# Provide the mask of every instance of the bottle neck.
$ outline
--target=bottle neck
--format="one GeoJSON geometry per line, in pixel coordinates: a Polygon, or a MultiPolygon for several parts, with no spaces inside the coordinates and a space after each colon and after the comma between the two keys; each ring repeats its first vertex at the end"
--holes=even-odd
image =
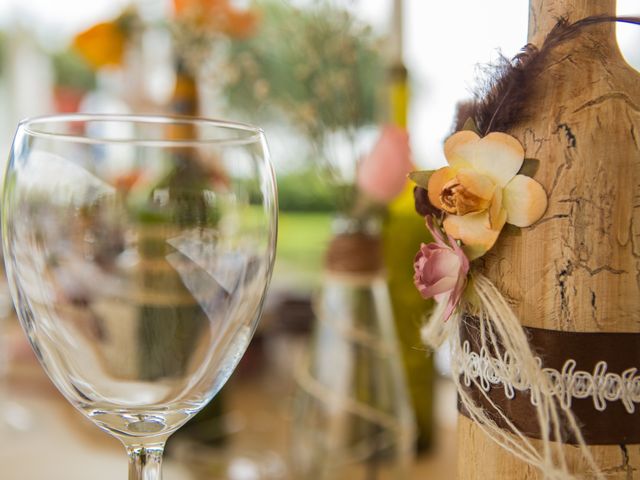
{"type": "MultiPolygon", "coordinates": [[[[566,17],[571,23],[586,17],[602,15],[616,16],[616,0],[530,0],[528,34],[528,42],[540,47],[548,34],[555,25],[559,18],[566,17]]],[[[615,22],[608,22],[589,27],[589,33],[602,42],[616,47],[615,22]]]]}
{"type": "Polygon", "coordinates": [[[181,59],[177,59],[175,64],[176,76],[176,82],[170,104],[170,108],[172,113],[180,115],[197,116],[198,112],[198,104],[199,100],[198,96],[197,83],[193,75],[189,72],[181,59]]]}
{"type": "MultiPolygon", "coordinates": [[[[194,77],[187,69],[182,59],[177,58],[175,63],[176,79],[173,93],[169,105],[169,111],[173,114],[187,116],[198,116],[198,105],[199,101],[197,83],[194,77]]],[[[185,122],[184,124],[172,124],[169,128],[169,134],[170,138],[182,139],[189,138],[198,138],[194,126],[185,122]]],[[[180,149],[185,152],[190,152],[190,149],[180,149]]]]}

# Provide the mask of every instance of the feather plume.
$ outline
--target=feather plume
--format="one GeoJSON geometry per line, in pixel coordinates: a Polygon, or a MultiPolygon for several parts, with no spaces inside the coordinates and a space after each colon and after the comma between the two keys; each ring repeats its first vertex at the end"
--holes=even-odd
{"type": "Polygon", "coordinates": [[[550,53],[559,45],[568,40],[576,37],[586,27],[598,24],[612,22],[620,22],[640,25],[640,17],[591,16],[572,23],[565,18],[560,18],[548,35],[540,48],[532,44],[528,44],[511,60],[503,56],[497,63],[488,68],[488,78],[484,83],[475,93],[475,99],[468,115],[474,120],[480,132],[485,135],[491,131],[507,131],[517,122],[523,120],[523,112],[533,85],[537,77],[544,68],[550,53]]]}

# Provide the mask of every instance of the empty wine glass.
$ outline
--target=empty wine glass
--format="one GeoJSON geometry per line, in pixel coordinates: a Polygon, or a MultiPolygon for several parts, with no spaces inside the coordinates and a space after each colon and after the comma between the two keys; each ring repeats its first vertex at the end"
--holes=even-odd
{"type": "Polygon", "coordinates": [[[247,347],[259,319],[274,260],[277,225],[277,206],[275,180],[262,130],[247,125],[203,119],[153,116],[66,115],[28,119],[18,125],[5,177],[2,216],[7,275],[20,321],[45,371],[69,402],[104,430],[121,440],[129,454],[129,479],[159,479],[163,448],[167,438],[210,400],[227,380],[247,347]]]}

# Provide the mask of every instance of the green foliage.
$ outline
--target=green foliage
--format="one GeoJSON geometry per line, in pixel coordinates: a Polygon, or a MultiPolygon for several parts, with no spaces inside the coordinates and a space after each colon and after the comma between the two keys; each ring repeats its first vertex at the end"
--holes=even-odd
{"type": "Polygon", "coordinates": [[[96,84],[95,72],[91,68],[81,57],[71,50],[55,53],[52,58],[56,85],[68,87],[83,91],[88,91],[94,89],[96,84]]]}
{"type": "Polygon", "coordinates": [[[260,30],[253,38],[231,43],[229,62],[223,69],[225,93],[231,107],[244,112],[254,121],[262,121],[255,117],[272,118],[276,114],[285,117],[291,124],[319,144],[327,132],[354,129],[374,123],[378,116],[384,67],[379,41],[369,27],[360,23],[347,10],[333,6],[322,0],[312,7],[300,9],[280,0],[266,0],[258,3],[262,18],[260,30]]]}
{"type": "Polygon", "coordinates": [[[299,287],[316,283],[322,268],[323,259],[331,234],[331,224],[333,215],[325,212],[282,212],[279,217],[278,250],[276,261],[276,278],[284,278],[289,277],[295,279],[295,285],[299,287]]]}
{"type": "Polygon", "coordinates": [[[278,178],[279,202],[279,207],[281,211],[304,212],[328,212],[337,210],[336,191],[314,171],[302,171],[283,176],[278,178]]]}

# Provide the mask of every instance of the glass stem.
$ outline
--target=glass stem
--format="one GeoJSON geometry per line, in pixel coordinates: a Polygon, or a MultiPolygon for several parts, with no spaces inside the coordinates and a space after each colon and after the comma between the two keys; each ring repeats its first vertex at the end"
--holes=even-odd
{"type": "Polygon", "coordinates": [[[164,442],[156,444],[132,445],[126,445],[129,462],[129,480],[161,480],[162,477],[161,470],[164,446],[164,442]]]}

